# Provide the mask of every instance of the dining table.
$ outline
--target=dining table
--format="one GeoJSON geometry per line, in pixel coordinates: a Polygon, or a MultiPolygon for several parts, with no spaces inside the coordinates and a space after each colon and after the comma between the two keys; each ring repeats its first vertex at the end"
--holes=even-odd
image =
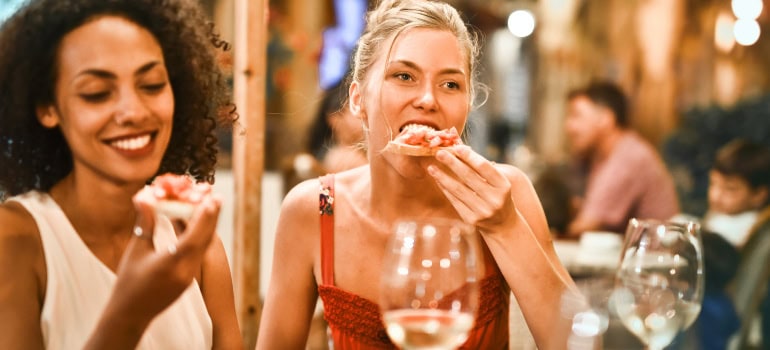
{"type": "Polygon", "coordinates": [[[578,238],[556,238],[553,242],[554,248],[560,261],[574,279],[597,277],[605,276],[614,274],[619,264],[623,237],[620,234],[611,232],[586,232],[578,238]]]}

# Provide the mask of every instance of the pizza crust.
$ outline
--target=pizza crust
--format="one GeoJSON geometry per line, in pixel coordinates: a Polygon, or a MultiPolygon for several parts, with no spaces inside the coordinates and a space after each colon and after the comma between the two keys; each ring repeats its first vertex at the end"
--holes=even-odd
{"type": "Polygon", "coordinates": [[[172,220],[176,219],[185,221],[189,221],[195,209],[195,205],[191,203],[183,201],[177,200],[167,200],[163,199],[158,201],[156,207],[156,212],[165,216],[172,220]]]}
{"type": "Polygon", "coordinates": [[[398,154],[412,156],[434,156],[439,150],[444,149],[449,149],[452,147],[428,147],[412,145],[409,145],[392,141],[390,141],[385,148],[385,151],[398,154]]]}

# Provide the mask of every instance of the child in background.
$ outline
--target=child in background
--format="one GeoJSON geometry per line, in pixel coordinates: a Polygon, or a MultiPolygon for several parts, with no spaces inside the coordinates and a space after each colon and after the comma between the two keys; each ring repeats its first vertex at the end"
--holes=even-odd
{"type": "Polygon", "coordinates": [[[768,215],[761,215],[762,211],[767,211],[770,197],[770,150],[760,144],[741,139],[737,139],[722,147],[718,152],[710,174],[708,194],[709,210],[704,219],[703,226],[706,230],[717,232],[740,250],[750,236],[753,227],[760,223],[760,218],[768,215]]]}
{"type": "MultiPolygon", "coordinates": [[[[770,167],[770,150],[761,144],[741,139],[735,139],[718,150],[710,175],[708,193],[709,209],[703,220],[704,231],[713,231],[722,236],[740,252],[755,232],[759,232],[758,228],[770,218],[770,167]]],[[[770,334],[770,303],[766,296],[762,306],[762,341],[767,345],[770,334]]],[[[731,253],[726,248],[718,252],[721,261],[727,259],[731,253]]],[[[704,334],[716,331],[713,329],[700,329],[704,334]]],[[[708,311],[704,300],[704,312],[708,311]]],[[[707,281],[713,278],[707,276],[707,281]]]]}

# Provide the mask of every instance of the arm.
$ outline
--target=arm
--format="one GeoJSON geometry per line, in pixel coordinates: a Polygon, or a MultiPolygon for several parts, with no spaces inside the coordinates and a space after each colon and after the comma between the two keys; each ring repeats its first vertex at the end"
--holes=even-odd
{"type": "Polygon", "coordinates": [[[213,197],[207,197],[200,203],[185,230],[178,238],[175,254],[171,254],[165,250],[155,251],[152,240],[154,224],[154,209],[150,201],[145,200],[139,196],[133,198],[139,214],[137,225],[142,228],[143,235],[131,237],[117,270],[117,279],[111,296],[95,328],[84,349],[134,349],[152,319],[176,300],[202,270],[203,259],[213,237],[221,202],[213,197]]]}
{"type": "Polygon", "coordinates": [[[44,349],[40,320],[45,281],[45,266],[41,242],[33,219],[19,206],[12,203],[0,205],[0,240],[0,297],[0,349],[44,349]]]}
{"type": "Polygon", "coordinates": [[[315,178],[302,183],[290,191],[283,202],[277,228],[271,277],[262,315],[256,349],[301,349],[305,347],[311,320],[317,298],[317,288],[314,275],[314,262],[319,250],[320,238],[318,202],[318,183],[315,178]]]}
{"type": "Polygon", "coordinates": [[[577,293],[574,283],[559,261],[555,253],[542,209],[529,180],[519,171],[512,167],[496,166],[463,145],[452,152],[440,151],[436,158],[449,168],[447,172],[431,165],[428,170],[464,221],[475,225],[481,233],[512,291],[516,296],[532,333],[540,349],[564,348],[570,325],[561,316],[561,299],[565,293],[577,293]]]}
{"type": "Polygon", "coordinates": [[[231,274],[223,243],[219,237],[215,236],[211,245],[206,253],[203,268],[201,288],[206,305],[213,324],[213,349],[243,349],[243,343],[236,315],[231,274]]]}

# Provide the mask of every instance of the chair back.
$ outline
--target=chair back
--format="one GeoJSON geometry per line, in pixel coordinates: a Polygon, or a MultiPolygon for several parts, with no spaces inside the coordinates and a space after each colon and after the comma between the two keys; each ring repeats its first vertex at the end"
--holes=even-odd
{"type": "Polygon", "coordinates": [[[755,317],[759,314],[760,306],[766,295],[768,283],[770,279],[770,265],[767,261],[770,257],[770,220],[765,220],[753,232],[741,251],[741,261],[731,286],[731,294],[734,305],[740,319],[741,325],[739,331],[730,342],[729,349],[746,349],[750,329],[755,317]]]}

